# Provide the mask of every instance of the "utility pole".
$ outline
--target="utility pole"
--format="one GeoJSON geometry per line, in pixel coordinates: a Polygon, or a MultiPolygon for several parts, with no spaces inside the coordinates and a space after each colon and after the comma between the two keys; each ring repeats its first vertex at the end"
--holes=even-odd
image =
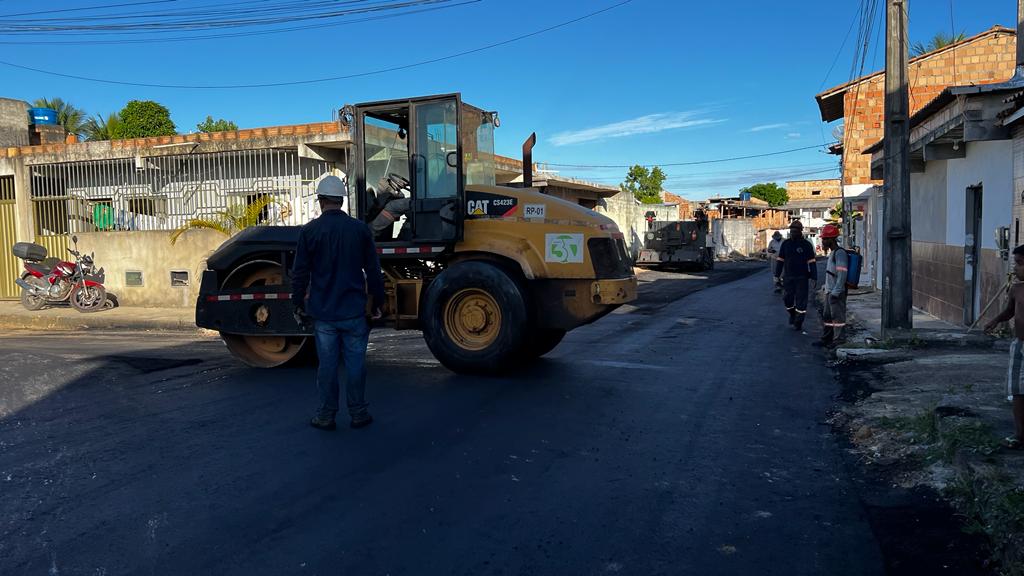
{"type": "Polygon", "coordinates": [[[908,79],[907,0],[887,0],[886,37],[884,165],[883,261],[882,334],[886,339],[902,330],[912,329],[912,304],[911,217],[909,154],[909,96],[908,79]]]}

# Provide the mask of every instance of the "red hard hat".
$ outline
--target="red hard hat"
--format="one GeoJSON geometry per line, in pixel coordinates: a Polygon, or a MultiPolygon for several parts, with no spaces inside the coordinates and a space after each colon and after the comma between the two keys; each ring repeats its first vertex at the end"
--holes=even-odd
{"type": "Polygon", "coordinates": [[[840,230],[838,226],[834,224],[828,224],[821,228],[819,236],[822,238],[838,238],[840,235],[840,230]]]}

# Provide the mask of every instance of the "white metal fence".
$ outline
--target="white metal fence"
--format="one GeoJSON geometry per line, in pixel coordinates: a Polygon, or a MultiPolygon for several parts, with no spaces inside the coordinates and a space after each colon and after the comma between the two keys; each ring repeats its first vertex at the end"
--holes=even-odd
{"type": "Polygon", "coordinates": [[[194,219],[220,220],[226,212],[240,209],[269,197],[274,198],[260,214],[260,225],[299,225],[316,216],[315,185],[334,168],[329,162],[300,157],[294,149],[255,150],[114,159],[31,165],[31,188],[37,238],[64,236],[78,232],[151,230],[173,231],[194,219]]]}

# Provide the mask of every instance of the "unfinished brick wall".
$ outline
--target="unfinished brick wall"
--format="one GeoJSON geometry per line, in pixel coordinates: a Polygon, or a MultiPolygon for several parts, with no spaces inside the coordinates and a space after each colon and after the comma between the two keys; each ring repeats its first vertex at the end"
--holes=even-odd
{"type": "Polygon", "coordinates": [[[790,181],[786,183],[786,189],[790,200],[818,199],[823,198],[837,198],[841,196],[841,188],[839,179],[824,179],[817,180],[790,181]]]}
{"type": "MultiPolygon", "coordinates": [[[[995,28],[946,49],[912,60],[909,66],[911,114],[915,113],[950,86],[1003,82],[1014,75],[1016,40],[1013,30],[995,28]]],[[[884,134],[884,73],[872,76],[848,88],[844,97],[845,126],[844,133],[843,183],[847,185],[880,183],[870,178],[870,156],[862,154],[863,150],[881,140],[884,134]]]]}

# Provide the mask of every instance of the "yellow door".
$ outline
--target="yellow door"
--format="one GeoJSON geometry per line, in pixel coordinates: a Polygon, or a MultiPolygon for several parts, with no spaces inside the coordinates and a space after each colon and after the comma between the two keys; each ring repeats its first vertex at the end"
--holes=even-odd
{"type": "Polygon", "coordinates": [[[20,294],[20,290],[14,282],[21,272],[20,260],[13,256],[12,249],[15,242],[16,210],[14,192],[14,177],[0,177],[0,299],[17,299],[20,294]]]}

